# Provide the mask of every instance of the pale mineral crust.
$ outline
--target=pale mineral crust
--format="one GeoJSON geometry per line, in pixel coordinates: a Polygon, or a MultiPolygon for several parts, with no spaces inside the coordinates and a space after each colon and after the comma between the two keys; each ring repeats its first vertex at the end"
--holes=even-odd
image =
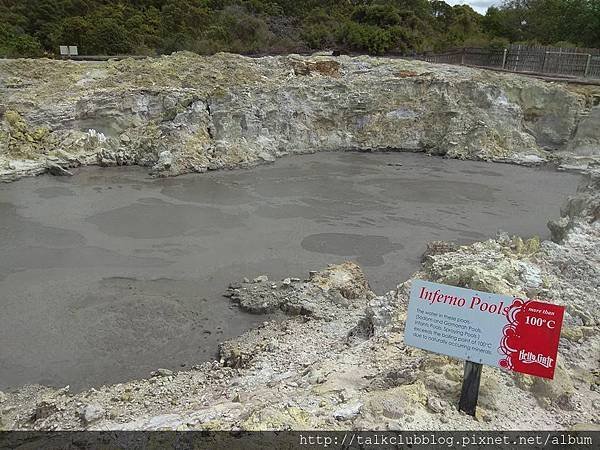
{"type": "Polygon", "coordinates": [[[147,166],[154,175],[167,176],[225,168],[245,167],[273,160],[283,155],[321,151],[416,151],[456,158],[539,164],[549,160],[569,168],[585,168],[597,162],[600,151],[600,86],[573,87],[516,75],[400,59],[339,56],[287,56],[251,58],[227,53],[206,57],[184,52],[154,59],[93,62],[42,60],[0,60],[0,179],[6,181],[46,172],[57,164],[66,168],[94,164],[105,166],[137,164],[147,166]]]}

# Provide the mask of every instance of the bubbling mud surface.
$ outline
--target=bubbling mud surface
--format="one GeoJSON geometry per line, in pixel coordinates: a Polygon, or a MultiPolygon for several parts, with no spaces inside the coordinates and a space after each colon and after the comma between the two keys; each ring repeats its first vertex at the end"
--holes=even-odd
{"type": "Polygon", "coordinates": [[[142,168],[81,169],[71,178],[38,177],[0,186],[0,390],[28,384],[70,385],[73,390],[147,376],[154,368],[184,368],[215,357],[217,344],[265,321],[265,317],[245,314],[220,295],[230,282],[267,273],[271,279],[306,275],[308,271],[345,260],[354,260],[363,267],[375,292],[384,293],[416,271],[427,241],[446,240],[467,243],[493,236],[499,229],[523,236],[539,235],[547,239],[546,219],[558,216],[561,203],[576,190],[579,175],[508,165],[442,159],[418,154],[386,153],[382,154],[324,153],[286,158],[269,165],[247,170],[213,172],[167,179],[150,179],[142,168]]]}

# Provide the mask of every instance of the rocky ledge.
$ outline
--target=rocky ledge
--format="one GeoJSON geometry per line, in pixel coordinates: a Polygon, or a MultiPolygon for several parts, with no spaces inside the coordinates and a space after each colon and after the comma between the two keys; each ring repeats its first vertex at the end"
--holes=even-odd
{"type": "Polygon", "coordinates": [[[48,172],[67,176],[69,167],[94,164],[105,166],[138,164],[149,167],[154,175],[166,176],[224,168],[247,167],[288,154],[343,150],[375,151],[380,150],[418,151],[450,157],[533,164],[551,161],[569,168],[586,168],[597,163],[600,153],[600,87],[550,83],[517,75],[398,59],[317,55],[250,58],[225,53],[204,58],[187,52],[154,59],[90,62],[43,60],[0,60],[0,181],[48,172]]]}
{"type": "Polygon", "coordinates": [[[565,206],[562,219],[552,222],[554,241],[525,240],[500,234],[497,238],[461,247],[448,243],[430,243],[417,278],[494,292],[531,297],[567,306],[554,381],[484,368],[477,417],[473,418],[456,411],[462,376],[462,362],[405,346],[403,335],[411,279],[381,297],[372,293],[361,269],[351,261],[309,274],[307,279],[290,278],[273,282],[264,275],[232,284],[225,295],[245,310],[257,313],[280,311],[282,316],[221,345],[220,359],[177,373],[161,368],[148,379],[94,389],[73,395],[66,386],[63,390],[30,385],[12,393],[0,394],[0,427],[6,429],[69,430],[151,430],[386,429],[599,429],[600,417],[600,174],[594,172],[565,206]]]}

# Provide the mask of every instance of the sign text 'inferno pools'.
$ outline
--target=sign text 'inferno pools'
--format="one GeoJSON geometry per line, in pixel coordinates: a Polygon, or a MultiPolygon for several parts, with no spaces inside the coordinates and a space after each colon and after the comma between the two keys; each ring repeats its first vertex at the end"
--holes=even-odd
{"type": "Polygon", "coordinates": [[[416,280],[412,284],[405,335],[405,344],[470,361],[546,378],[553,378],[564,311],[564,307],[548,303],[489,293],[428,282],[416,280]]]}

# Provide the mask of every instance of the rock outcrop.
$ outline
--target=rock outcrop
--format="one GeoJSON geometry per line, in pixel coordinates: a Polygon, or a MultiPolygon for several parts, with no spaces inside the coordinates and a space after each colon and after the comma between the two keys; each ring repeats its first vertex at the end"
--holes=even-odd
{"type": "Polygon", "coordinates": [[[154,175],[165,176],[224,168],[242,167],[269,161],[286,154],[346,150],[391,150],[420,151],[456,158],[480,159],[533,164],[555,159],[580,167],[594,162],[600,153],[600,139],[598,123],[600,87],[576,88],[514,75],[398,59],[361,57],[291,56],[250,58],[229,54],[202,57],[187,52],[154,59],[111,61],[101,63],[43,60],[0,60],[0,179],[9,180],[46,171],[49,163],[65,168],[90,164],[104,166],[136,164],[150,167],[154,175]]]}
{"type": "Polygon", "coordinates": [[[600,219],[600,171],[593,171],[586,176],[585,182],[580,185],[576,194],[569,197],[565,205],[561,210],[561,217],[548,223],[549,228],[552,233],[552,237],[555,242],[560,242],[566,237],[568,230],[596,222],[600,219]]]}

